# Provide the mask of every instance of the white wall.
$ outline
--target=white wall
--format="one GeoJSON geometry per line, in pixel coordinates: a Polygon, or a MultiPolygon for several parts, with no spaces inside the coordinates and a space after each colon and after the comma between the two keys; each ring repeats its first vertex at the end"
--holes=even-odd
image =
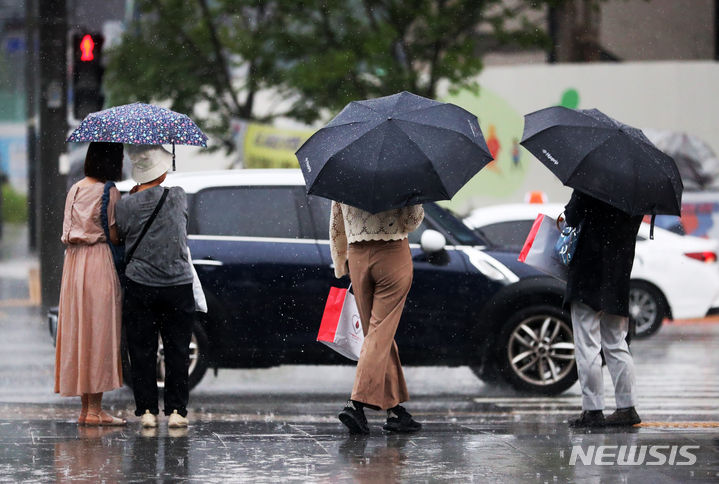
{"type": "MultiPolygon", "coordinates": [[[[516,118],[545,107],[562,104],[564,94],[573,89],[578,95],[578,103],[567,107],[596,108],[625,123],[636,127],[684,131],[704,139],[715,151],[719,153],[719,63],[704,61],[687,62],[664,62],[528,65],[487,67],[478,78],[481,88],[479,95],[446,96],[446,100],[458,103],[478,116],[486,138],[488,124],[494,124],[504,147],[519,134],[516,118]]],[[[474,180],[453,200],[452,208],[463,214],[473,207],[490,204],[522,201],[529,190],[545,190],[551,202],[564,202],[570,194],[548,171],[525,150],[521,150],[523,170],[510,170],[504,157],[508,155],[506,148],[499,156],[498,170],[493,173],[486,168],[475,178],[484,178],[483,183],[474,180]],[[499,193],[490,189],[501,183],[505,188],[499,193]]]]}
{"type": "Polygon", "coordinates": [[[719,63],[706,61],[690,62],[662,62],[540,65],[487,68],[479,77],[480,83],[506,99],[511,105],[524,114],[551,105],[558,104],[565,90],[573,88],[579,92],[579,108],[598,108],[607,114],[635,127],[665,129],[689,132],[707,141],[715,151],[719,150],[719,63]]]}

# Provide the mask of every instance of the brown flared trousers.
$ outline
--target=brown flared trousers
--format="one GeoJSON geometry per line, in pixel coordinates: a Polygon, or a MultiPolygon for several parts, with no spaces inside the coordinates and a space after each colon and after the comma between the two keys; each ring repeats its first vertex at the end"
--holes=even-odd
{"type": "Polygon", "coordinates": [[[399,357],[397,345],[394,338],[413,278],[413,269],[408,239],[392,241],[366,241],[349,244],[348,258],[351,280],[365,336],[357,368],[351,399],[382,409],[391,408],[409,399],[408,393],[399,357]]]}

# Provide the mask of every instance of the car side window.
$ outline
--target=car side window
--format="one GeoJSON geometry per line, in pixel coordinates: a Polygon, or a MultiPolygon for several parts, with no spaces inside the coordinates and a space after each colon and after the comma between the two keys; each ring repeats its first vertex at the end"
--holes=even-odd
{"type": "Polygon", "coordinates": [[[307,199],[310,209],[315,237],[319,240],[329,240],[329,224],[331,201],[328,199],[311,195],[307,195],[307,199]]]}
{"type": "Polygon", "coordinates": [[[202,190],[194,196],[191,218],[194,232],[201,235],[289,238],[303,238],[299,215],[299,210],[294,187],[271,187],[253,186],[251,187],[219,187],[202,190]]]}
{"type": "Polygon", "coordinates": [[[493,246],[508,249],[521,250],[535,220],[519,220],[517,221],[511,221],[501,222],[484,226],[478,229],[481,236],[488,240],[493,246]]]}

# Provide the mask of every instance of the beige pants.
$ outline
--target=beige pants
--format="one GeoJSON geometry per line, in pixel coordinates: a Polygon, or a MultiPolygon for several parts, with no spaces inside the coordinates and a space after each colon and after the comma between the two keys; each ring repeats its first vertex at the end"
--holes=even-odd
{"type": "Polygon", "coordinates": [[[351,399],[382,409],[391,408],[409,398],[396,344],[394,338],[404,306],[406,298],[412,284],[413,268],[407,238],[396,241],[372,241],[349,244],[348,255],[349,267],[355,296],[365,336],[364,342],[358,363],[351,399]]]}
{"type": "Polygon", "coordinates": [[[628,326],[628,318],[603,312],[597,312],[587,305],[574,301],[571,305],[571,314],[575,347],[575,357],[582,395],[582,410],[604,410],[604,396],[603,375],[600,350],[604,352],[605,360],[615,388],[615,400],[617,408],[635,407],[635,376],[633,360],[626,341],[628,326]]]}

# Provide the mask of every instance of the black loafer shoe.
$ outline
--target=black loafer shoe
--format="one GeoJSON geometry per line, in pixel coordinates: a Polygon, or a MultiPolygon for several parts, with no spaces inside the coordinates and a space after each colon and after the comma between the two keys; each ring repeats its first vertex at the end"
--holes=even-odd
{"type": "Polygon", "coordinates": [[[642,422],[634,407],[628,407],[626,408],[618,409],[605,419],[605,426],[631,426],[642,422]]]}
{"type": "Polygon", "coordinates": [[[409,412],[408,412],[402,406],[398,405],[387,411],[387,421],[383,426],[383,430],[395,432],[414,432],[418,431],[423,427],[420,423],[414,420],[409,412]]]}
{"type": "Polygon", "coordinates": [[[338,417],[341,422],[349,429],[350,434],[368,434],[370,433],[366,417],[363,408],[357,405],[353,402],[350,399],[347,404],[339,414],[338,417]]]}
{"type": "Polygon", "coordinates": [[[605,426],[605,419],[602,410],[592,410],[590,411],[583,411],[579,417],[568,421],[569,427],[574,428],[588,428],[601,427],[605,426]]]}

